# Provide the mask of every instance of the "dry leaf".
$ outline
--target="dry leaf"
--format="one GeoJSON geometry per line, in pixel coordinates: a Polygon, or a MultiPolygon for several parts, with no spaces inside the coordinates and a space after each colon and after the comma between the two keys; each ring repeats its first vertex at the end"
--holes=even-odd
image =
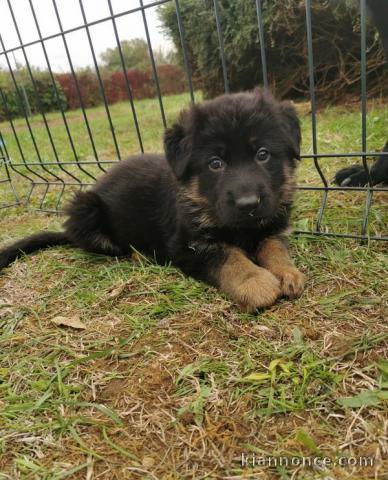
{"type": "Polygon", "coordinates": [[[271,333],[275,333],[270,328],[264,325],[263,325],[258,324],[253,327],[254,330],[256,330],[271,333]]]}
{"type": "Polygon", "coordinates": [[[80,321],[79,316],[75,315],[71,317],[58,316],[53,318],[51,321],[55,324],[59,326],[64,326],[71,327],[75,329],[86,329],[86,325],[80,321]]]}
{"type": "Polygon", "coordinates": [[[109,293],[107,297],[109,299],[114,299],[121,295],[124,291],[126,288],[128,284],[126,283],[124,283],[112,289],[109,293]]]}
{"type": "Polygon", "coordinates": [[[152,468],[154,466],[155,462],[155,461],[152,457],[148,456],[144,457],[143,456],[142,465],[146,468],[152,468]]]}

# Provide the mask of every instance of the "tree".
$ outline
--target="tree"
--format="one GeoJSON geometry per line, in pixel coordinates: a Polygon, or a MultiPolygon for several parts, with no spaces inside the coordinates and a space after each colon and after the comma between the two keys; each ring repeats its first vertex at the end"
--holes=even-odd
{"type": "MultiPolygon", "coordinates": [[[[120,43],[124,59],[126,69],[149,70],[151,66],[148,46],[146,40],[139,38],[135,38],[130,40],[125,40],[120,43]]],[[[118,47],[109,48],[101,54],[101,59],[107,70],[113,71],[117,71],[122,69],[121,61],[118,47]]],[[[171,63],[173,56],[171,52],[165,54],[160,47],[153,50],[154,57],[157,64],[164,64],[171,63]]]]}
{"type": "MultiPolygon", "coordinates": [[[[348,94],[358,94],[360,90],[360,40],[359,3],[355,0],[326,0],[312,3],[312,25],[316,91],[318,101],[338,101],[348,94]]],[[[306,98],[309,94],[309,83],[305,7],[305,0],[268,0],[262,2],[262,7],[267,63],[270,87],[279,97],[306,98]]],[[[262,74],[256,2],[243,0],[218,0],[229,84],[231,91],[245,90],[262,83],[262,74]]],[[[204,92],[205,97],[212,97],[224,91],[219,45],[212,0],[180,0],[181,17],[185,28],[189,59],[195,79],[204,92]]],[[[367,35],[367,79],[369,95],[387,93],[388,83],[383,71],[384,59],[383,50],[374,26],[369,24],[367,35]]],[[[166,34],[172,39],[177,51],[181,53],[179,32],[174,4],[172,2],[159,7],[158,13],[166,34]]]]}

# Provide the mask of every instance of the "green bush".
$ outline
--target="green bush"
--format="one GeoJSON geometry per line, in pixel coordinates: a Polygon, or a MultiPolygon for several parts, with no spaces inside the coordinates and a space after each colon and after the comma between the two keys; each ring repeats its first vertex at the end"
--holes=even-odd
{"type": "MultiPolygon", "coordinates": [[[[341,101],[345,96],[359,94],[360,90],[360,37],[359,2],[355,0],[326,0],[312,2],[312,20],[316,91],[318,100],[341,101]]],[[[305,0],[268,0],[262,2],[267,62],[270,87],[279,97],[308,98],[309,86],[305,6],[305,0]]],[[[228,79],[232,91],[248,89],[262,83],[259,37],[255,0],[219,0],[220,18],[223,33],[228,79]]],[[[189,58],[197,85],[203,88],[206,97],[212,97],[224,91],[218,39],[212,0],[180,0],[181,13],[186,33],[189,58]]],[[[388,82],[383,70],[384,62],[383,50],[374,26],[369,24],[367,36],[367,79],[369,95],[387,94],[388,82]]],[[[177,50],[182,51],[174,3],[160,6],[158,12],[166,33],[171,37],[177,50]]]]}
{"type": "Polygon", "coordinates": [[[0,86],[2,93],[0,96],[0,120],[4,120],[11,116],[12,118],[23,116],[29,109],[32,114],[39,113],[42,109],[45,113],[54,110],[59,110],[60,105],[63,109],[67,108],[66,98],[60,84],[56,80],[56,86],[60,104],[58,104],[58,99],[49,72],[45,71],[34,70],[33,74],[35,82],[35,89],[27,70],[18,68],[15,72],[15,77],[18,84],[18,91],[15,87],[10,74],[0,70],[0,86]]]}

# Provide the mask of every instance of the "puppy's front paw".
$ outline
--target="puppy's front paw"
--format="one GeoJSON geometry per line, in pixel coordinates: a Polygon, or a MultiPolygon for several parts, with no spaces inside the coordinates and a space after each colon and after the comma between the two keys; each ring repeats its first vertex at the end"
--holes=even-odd
{"type": "Polygon", "coordinates": [[[304,289],[305,281],[305,275],[292,265],[285,265],[282,269],[276,272],[276,277],[279,279],[280,283],[281,294],[290,298],[295,298],[299,297],[302,293],[304,289]]]}
{"type": "Polygon", "coordinates": [[[252,312],[259,308],[267,307],[273,305],[281,293],[279,280],[268,270],[258,266],[248,259],[242,251],[235,248],[227,249],[227,255],[223,264],[217,274],[217,282],[220,290],[224,292],[246,312],[252,312]]]}
{"type": "Polygon", "coordinates": [[[262,268],[258,268],[254,273],[250,273],[240,284],[236,286],[234,294],[232,295],[234,299],[239,305],[243,311],[252,312],[259,308],[269,307],[275,303],[277,299],[281,294],[280,283],[278,279],[270,272],[262,268]]]}
{"type": "Polygon", "coordinates": [[[368,182],[368,176],[363,166],[361,165],[353,165],[353,166],[341,169],[336,174],[334,178],[335,183],[341,186],[356,187],[360,187],[365,186],[368,182]]]}

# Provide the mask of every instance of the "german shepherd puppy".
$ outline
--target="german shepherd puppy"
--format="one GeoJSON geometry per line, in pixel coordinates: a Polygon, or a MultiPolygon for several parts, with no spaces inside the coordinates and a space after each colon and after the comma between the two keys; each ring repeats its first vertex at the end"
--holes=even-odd
{"type": "Polygon", "coordinates": [[[299,122],[294,109],[289,103],[277,101],[267,93],[256,90],[252,92],[225,95],[193,106],[181,113],[176,123],[165,131],[164,139],[165,155],[138,155],[118,163],[99,180],[89,191],[77,193],[65,210],[68,217],[64,224],[64,232],[42,232],[19,241],[0,252],[0,268],[7,266],[20,255],[51,246],[69,244],[91,252],[116,256],[130,255],[133,248],[155,258],[159,262],[171,262],[186,274],[219,288],[246,312],[271,305],[281,296],[295,297],[301,294],[304,284],[304,276],[293,264],[288,254],[285,239],[293,196],[296,161],[299,157],[301,136],[299,122]]]}

